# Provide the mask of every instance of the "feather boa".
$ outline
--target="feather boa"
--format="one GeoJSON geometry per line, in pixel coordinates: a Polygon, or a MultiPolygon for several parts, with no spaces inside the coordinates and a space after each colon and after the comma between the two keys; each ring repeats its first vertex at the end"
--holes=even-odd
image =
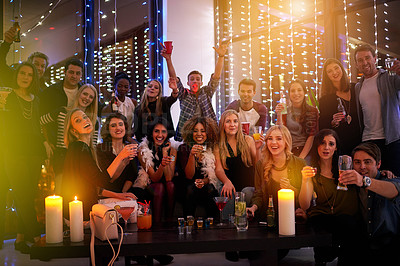
{"type": "Polygon", "coordinates": [[[207,148],[206,152],[203,153],[203,157],[201,161],[203,167],[201,168],[202,174],[209,178],[209,180],[210,184],[214,185],[215,188],[217,188],[219,184],[219,180],[216,176],[215,171],[215,157],[211,149],[212,148],[207,148]]]}
{"type": "Polygon", "coordinates": [[[133,185],[133,187],[137,187],[145,189],[150,183],[150,179],[148,173],[147,175],[147,171],[150,167],[154,167],[154,163],[153,161],[154,157],[153,153],[149,148],[148,146],[149,142],[145,136],[142,141],[139,145],[139,147],[143,160],[145,163],[145,167],[146,169],[143,169],[142,166],[139,166],[138,176],[133,185]]]}

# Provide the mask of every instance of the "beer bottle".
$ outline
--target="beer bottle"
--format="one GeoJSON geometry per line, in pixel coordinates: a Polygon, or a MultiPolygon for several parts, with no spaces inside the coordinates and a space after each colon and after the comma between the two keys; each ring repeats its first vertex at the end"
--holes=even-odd
{"type": "Polygon", "coordinates": [[[15,17],[13,26],[16,28],[16,34],[14,40],[14,42],[21,42],[21,37],[20,39],[21,33],[21,28],[18,21],[18,17],[15,17]]]}
{"type": "Polygon", "coordinates": [[[342,115],[346,116],[346,112],[344,107],[340,98],[337,98],[338,102],[338,106],[337,108],[338,112],[344,114],[342,115]]]}
{"type": "Polygon", "coordinates": [[[273,203],[273,199],[272,195],[269,195],[268,206],[266,213],[267,213],[267,226],[270,227],[275,227],[275,212],[273,203]]]}
{"type": "Polygon", "coordinates": [[[116,113],[117,111],[118,113],[118,106],[116,97],[114,92],[112,92],[112,97],[111,102],[112,112],[116,113]]]}

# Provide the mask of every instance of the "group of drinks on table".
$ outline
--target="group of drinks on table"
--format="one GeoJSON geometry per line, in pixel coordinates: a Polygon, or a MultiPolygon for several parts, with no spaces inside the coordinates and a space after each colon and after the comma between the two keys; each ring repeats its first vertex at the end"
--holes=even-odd
{"type": "MultiPolygon", "coordinates": [[[[168,82],[172,92],[168,97],[162,96],[162,85],[155,79],[147,84],[139,105],[127,95],[131,86],[130,78],[124,73],[118,73],[115,78],[114,97],[101,113],[107,117],[100,131],[102,142],[97,144],[98,91],[90,84],[83,84],[68,105],[44,111],[43,105],[52,98],[38,98],[38,74],[35,66],[27,61],[16,67],[12,92],[3,101],[1,146],[5,148],[1,156],[5,175],[14,191],[18,213],[19,239],[16,243],[16,249],[29,253],[23,235],[31,235],[36,242],[40,234],[33,205],[36,183],[45,154],[45,146],[51,156],[56,174],[56,187],[66,203],[76,195],[84,202],[84,220],[89,220],[90,207],[103,197],[113,197],[124,199],[151,200],[154,223],[173,217],[175,199],[182,202],[184,215],[194,216],[198,205],[203,205],[208,217],[218,217],[218,209],[213,199],[220,195],[232,198],[236,191],[244,191],[248,214],[260,220],[266,220],[268,205],[273,205],[277,214],[277,190],[284,188],[291,189],[295,192],[296,217],[333,234],[333,246],[314,248],[316,263],[325,263],[339,256],[339,263],[347,264],[358,263],[372,255],[386,258],[398,243],[399,225],[366,224],[372,217],[363,217],[367,191],[365,187],[386,186],[390,192],[378,193],[374,197],[382,197],[379,207],[388,209],[386,222],[399,221],[399,181],[396,177],[377,183],[371,180],[383,176],[378,170],[381,163],[379,148],[374,144],[361,142],[361,131],[355,95],[342,64],[334,59],[328,59],[324,64],[322,94],[319,103],[320,110],[306,103],[307,88],[302,80],[293,80],[288,87],[288,101],[283,97],[275,109],[276,124],[254,139],[251,133],[267,128],[267,107],[252,100],[256,93],[256,83],[248,78],[241,81],[238,87],[239,100],[232,102],[221,116],[218,122],[210,100],[218,87],[227,45],[222,43],[215,50],[218,55],[214,73],[205,87],[201,73],[193,70],[188,76],[187,90],[176,75],[171,57],[164,49],[161,53],[166,60],[170,78],[168,82]],[[352,155],[355,167],[339,173],[339,155],[352,155]],[[181,111],[177,128],[174,130],[170,109],[179,98],[181,111]],[[338,181],[347,186],[347,190],[337,190],[338,181]],[[251,126],[243,131],[242,122],[248,122],[251,126]],[[28,133],[30,141],[22,141],[28,133]],[[51,133],[55,135],[53,144],[50,138],[51,133]]],[[[234,212],[233,199],[224,209],[225,215],[234,212]]],[[[236,261],[239,255],[230,253],[226,258],[236,261]]],[[[68,208],[64,205],[65,216],[68,220],[68,208]]],[[[389,170],[384,175],[394,177],[389,170]]],[[[72,66],[83,67],[75,61],[72,66]]],[[[70,71],[70,65],[66,65],[66,71],[70,71]]],[[[164,263],[173,259],[167,258],[164,263]]]]}

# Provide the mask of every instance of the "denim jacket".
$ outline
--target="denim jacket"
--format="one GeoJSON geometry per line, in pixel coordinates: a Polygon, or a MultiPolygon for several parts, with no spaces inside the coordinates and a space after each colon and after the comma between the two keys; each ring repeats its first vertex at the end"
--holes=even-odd
{"type": "MultiPolygon", "coordinates": [[[[387,145],[400,139],[400,101],[399,97],[400,85],[400,76],[396,75],[391,77],[386,70],[380,69],[379,70],[377,82],[378,91],[380,95],[381,103],[382,120],[384,129],[385,137],[385,141],[386,145],[387,145]]],[[[360,126],[363,131],[364,125],[363,121],[361,105],[359,101],[360,91],[364,80],[363,76],[360,81],[355,85],[355,94],[357,106],[357,111],[360,123],[360,126]]]]}

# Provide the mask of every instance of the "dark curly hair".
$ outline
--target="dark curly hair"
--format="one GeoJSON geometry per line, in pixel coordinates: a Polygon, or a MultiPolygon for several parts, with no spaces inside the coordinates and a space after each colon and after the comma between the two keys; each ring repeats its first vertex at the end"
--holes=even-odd
{"type": "Polygon", "coordinates": [[[206,131],[207,138],[205,143],[213,149],[214,147],[218,142],[218,127],[216,123],[213,119],[207,117],[203,117],[195,116],[188,120],[184,125],[182,131],[182,135],[184,142],[190,146],[190,147],[197,143],[193,140],[193,134],[195,126],[199,123],[203,125],[206,131]]]}
{"type": "Polygon", "coordinates": [[[111,113],[106,119],[101,129],[101,136],[103,140],[103,142],[110,142],[112,141],[109,129],[110,123],[112,118],[115,118],[120,119],[123,121],[125,129],[125,134],[123,138],[123,141],[126,142],[129,140],[127,139],[130,134],[130,131],[128,125],[127,118],[122,114],[118,112],[116,113],[111,113]]]}

